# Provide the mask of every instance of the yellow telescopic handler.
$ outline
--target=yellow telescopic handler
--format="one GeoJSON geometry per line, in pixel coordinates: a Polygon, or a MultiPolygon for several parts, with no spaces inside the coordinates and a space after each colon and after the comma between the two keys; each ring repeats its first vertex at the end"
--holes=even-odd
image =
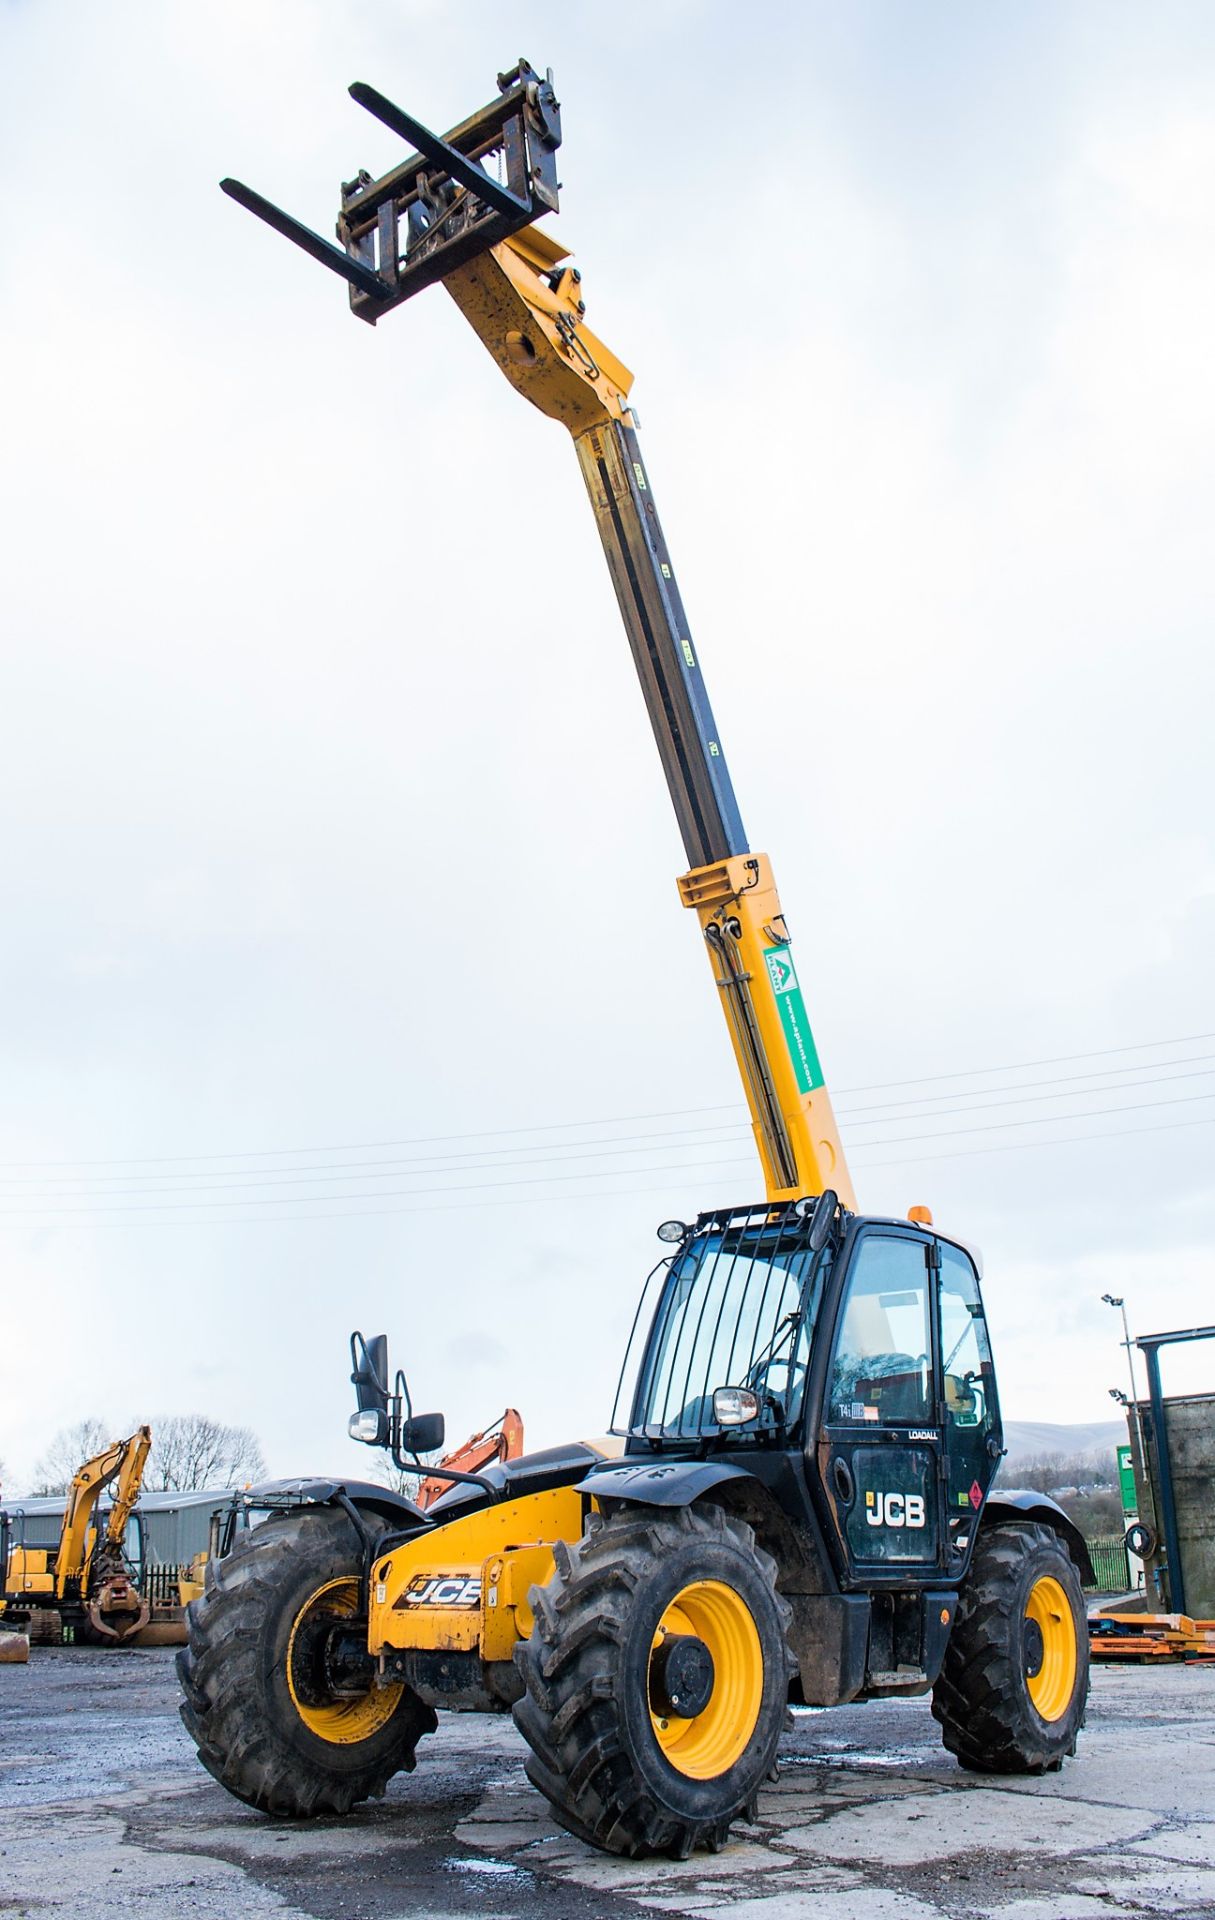
{"type": "MultiPolygon", "coordinates": [[[[1044,1774],[1074,1751],[1088,1690],[1084,1541],[1058,1506],[1039,1495],[990,1491],[1003,1446],[994,1372],[975,1258],[918,1207],[907,1220],[858,1214],[770,865],[748,845],[629,407],[630,372],[587,325],[581,274],[536,220],[556,210],[560,116],[551,80],[523,63],[499,79],[499,97],[441,138],[366,85],[350,88],[357,102],[411,143],[412,154],[378,180],[362,172],[343,187],[335,247],[235,180],[224,191],[348,282],[353,313],[371,323],[440,280],[513,386],[572,434],[689,860],[679,896],[696,915],[749,1104],[764,1181],[763,1197],[660,1226],[664,1255],[644,1288],[608,1441],[571,1444],[463,1475],[425,1512],[369,1483],[298,1478],[240,1494],[179,1657],[185,1721],[210,1772],[243,1801],[274,1814],[342,1813],[407,1768],[441,1707],[511,1711],[529,1749],[527,1774],[565,1827],[591,1844],[630,1857],[719,1846],[771,1777],[788,1706],[929,1694],[947,1746],[969,1769],[1044,1774]]],[[[406,1466],[442,1443],[442,1416],[414,1414],[404,1375],[389,1376],[386,1338],[353,1335],[354,1435],[406,1466]]]]}

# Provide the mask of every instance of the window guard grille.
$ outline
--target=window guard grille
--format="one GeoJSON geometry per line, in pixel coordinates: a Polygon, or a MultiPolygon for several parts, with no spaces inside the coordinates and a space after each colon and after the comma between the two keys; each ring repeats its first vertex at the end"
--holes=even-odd
{"type": "Polygon", "coordinates": [[[713,1418],[712,1393],[724,1386],[750,1387],[779,1404],[785,1424],[792,1425],[799,1414],[821,1263],[808,1246],[809,1214],[801,1202],[756,1204],[700,1214],[694,1230],[673,1255],[658,1262],[648,1278],[637,1310],[617,1388],[611,1431],[636,1437],[691,1442],[728,1433],[741,1438],[756,1428],[724,1428],[713,1418]]]}

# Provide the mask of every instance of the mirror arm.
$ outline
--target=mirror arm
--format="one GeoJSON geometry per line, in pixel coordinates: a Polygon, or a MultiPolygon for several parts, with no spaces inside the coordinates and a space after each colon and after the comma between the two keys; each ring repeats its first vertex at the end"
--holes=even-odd
{"type": "Polygon", "coordinates": [[[439,1465],[427,1466],[416,1456],[403,1455],[398,1444],[394,1442],[391,1447],[393,1462],[400,1472],[417,1472],[422,1478],[437,1477],[460,1483],[471,1484],[481,1487],[494,1502],[504,1499],[504,1490],[496,1486],[482,1475],[458,1471],[439,1465]]]}

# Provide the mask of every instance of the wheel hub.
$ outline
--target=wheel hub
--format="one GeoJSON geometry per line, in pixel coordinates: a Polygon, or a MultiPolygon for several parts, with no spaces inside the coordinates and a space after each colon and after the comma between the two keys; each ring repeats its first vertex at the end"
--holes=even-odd
{"type": "Polygon", "coordinates": [[[335,1700],[362,1698],[374,1681],[374,1664],[366,1652],[365,1623],[319,1613],[301,1623],[295,1635],[291,1658],[291,1680],[299,1700],[309,1707],[323,1707],[335,1700]]]}
{"type": "Polygon", "coordinates": [[[326,1649],[328,1638],[336,1623],[333,1615],[315,1613],[299,1622],[294,1633],[289,1662],[291,1684],[299,1702],[308,1707],[322,1707],[330,1702],[331,1694],[326,1675],[326,1649]]]}
{"type": "Polygon", "coordinates": [[[715,1678],[714,1663],[708,1647],[697,1635],[667,1633],[654,1653],[650,1664],[650,1702],[652,1711],[658,1715],[691,1719],[702,1713],[712,1697],[715,1678]]]}
{"type": "Polygon", "coordinates": [[[1024,1649],[1025,1671],[1027,1678],[1035,1678],[1041,1671],[1045,1653],[1044,1635],[1040,1624],[1033,1617],[1025,1620],[1024,1649]]]}

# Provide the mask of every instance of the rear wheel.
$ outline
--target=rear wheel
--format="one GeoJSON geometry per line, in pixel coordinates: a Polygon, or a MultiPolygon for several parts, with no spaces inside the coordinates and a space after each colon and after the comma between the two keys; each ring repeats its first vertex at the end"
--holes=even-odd
{"type": "Polygon", "coordinates": [[[1089,1666],[1087,1621],[1079,1575],[1063,1543],[1049,1526],[1029,1522],[995,1527],[980,1535],[932,1702],[947,1748],[971,1771],[1038,1774],[1058,1769],[1064,1757],[1074,1753],[1087,1701],[1089,1666]]]}
{"type": "Polygon", "coordinates": [[[230,1555],[207,1563],[204,1595],[187,1609],[189,1644],[176,1660],[183,1691],[181,1715],[205,1766],[233,1795],[264,1812],[300,1816],[346,1813],[357,1801],[382,1794],[388,1778],[402,1769],[413,1770],[417,1741],[437,1725],[435,1713],[402,1683],[378,1687],[356,1632],[343,1636],[344,1625],[358,1626],[360,1545],[348,1516],[334,1508],[312,1507],[271,1518],[248,1534],[230,1555]]]}
{"type": "Polygon", "coordinates": [[[607,1851],[638,1857],[659,1852],[685,1858],[697,1845],[720,1846],[735,1818],[753,1811],[759,1789],[773,1768],[794,1665],[785,1636],[791,1611],[775,1590],[776,1563],[756,1548],[751,1528],[712,1507],[660,1512],[632,1508],[609,1520],[593,1514],[581,1544],[556,1548],[556,1572],[546,1587],[533,1589],[534,1632],[515,1652],[527,1691],[512,1711],[531,1750],[527,1773],[566,1828],[607,1851]]]}

